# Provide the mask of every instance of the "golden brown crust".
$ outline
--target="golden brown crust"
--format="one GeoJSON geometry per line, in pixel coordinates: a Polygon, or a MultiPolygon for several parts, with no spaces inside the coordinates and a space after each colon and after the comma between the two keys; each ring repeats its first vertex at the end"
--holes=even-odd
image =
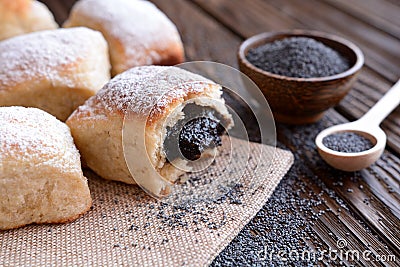
{"type": "Polygon", "coordinates": [[[104,111],[123,118],[127,114],[138,117],[142,117],[147,120],[148,126],[162,117],[177,105],[188,99],[204,94],[210,93],[220,86],[203,77],[186,71],[176,67],[150,66],[143,66],[131,69],[115,77],[104,86],[95,96],[90,98],[86,103],[78,108],[71,116],[69,120],[75,117],[85,117],[90,116],[94,119],[101,117],[104,111]]]}
{"type": "Polygon", "coordinates": [[[25,16],[29,10],[32,0],[11,0],[13,1],[7,0],[1,0],[0,3],[0,9],[2,9],[7,10],[10,15],[12,14],[16,14],[19,16],[25,16]]]}
{"type": "Polygon", "coordinates": [[[90,205],[87,206],[85,210],[78,214],[67,218],[55,221],[49,221],[37,223],[30,223],[12,226],[12,227],[5,229],[0,229],[0,231],[6,231],[16,229],[30,225],[36,225],[55,224],[60,224],[69,223],[74,221],[78,219],[85,214],[90,210],[93,204],[92,199],[90,202],[90,205]]]}
{"type": "Polygon", "coordinates": [[[176,45],[171,45],[168,50],[169,51],[164,51],[162,54],[162,59],[154,64],[154,65],[171,66],[176,65],[182,63],[185,59],[183,49],[181,45],[175,44],[176,45]]]}
{"type": "Polygon", "coordinates": [[[14,36],[36,31],[54,29],[58,28],[53,16],[45,5],[35,0],[0,0],[0,40],[6,39],[14,36]]]}

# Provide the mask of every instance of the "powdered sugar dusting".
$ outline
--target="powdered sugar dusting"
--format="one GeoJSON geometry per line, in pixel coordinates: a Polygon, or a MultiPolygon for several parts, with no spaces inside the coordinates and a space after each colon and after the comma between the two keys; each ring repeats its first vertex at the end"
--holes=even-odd
{"type": "Polygon", "coordinates": [[[81,111],[92,108],[100,110],[105,109],[110,112],[115,111],[126,113],[131,112],[137,115],[148,116],[152,111],[152,115],[162,113],[169,103],[185,97],[190,93],[200,93],[207,89],[210,85],[215,86],[215,83],[203,77],[176,67],[150,66],[142,66],[133,68],[115,77],[100,90],[98,94],[89,99],[85,104],[78,109],[81,111]]]}
{"type": "MultiPolygon", "coordinates": [[[[167,50],[171,43],[181,43],[179,34],[174,24],[153,4],[147,1],[137,0],[81,0],[73,7],[71,19],[76,15],[81,14],[85,17],[94,21],[83,21],[83,25],[100,29],[98,25],[104,30],[106,39],[110,36],[112,38],[118,40],[118,47],[110,47],[124,53],[125,66],[129,66],[150,65],[161,60],[161,55],[157,52],[167,50]],[[157,50],[152,49],[156,46],[157,50]]],[[[65,25],[68,25],[68,20],[65,25]]]]}
{"type": "MultiPolygon", "coordinates": [[[[8,161],[10,163],[28,163],[34,166],[41,164],[49,164],[61,168],[75,167],[80,161],[79,154],[73,143],[73,140],[68,126],[58,120],[53,116],[41,110],[35,108],[13,107],[0,107],[0,165],[4,164],[8,161]]],[[[21,166],[26,168],[26,165],[21,166]]]]}
{"type": "Polygon", "coordinates": [[[19,36],[0,42],[0,90],[6,90],[10,87],[15,86],[24,82],[31,83],[47,80],[51,83],[56,84],[60,84],[74,88],[74,77],[70,75],[64,75],[71,69],[75,67],[78,61],[83,60],[92,48],[92,45],[86,45],[92,43],[94,38],[102,38],[101,33],[85,28],[75,28],[71,29],[63,29],[37,32],[19,36]]]}

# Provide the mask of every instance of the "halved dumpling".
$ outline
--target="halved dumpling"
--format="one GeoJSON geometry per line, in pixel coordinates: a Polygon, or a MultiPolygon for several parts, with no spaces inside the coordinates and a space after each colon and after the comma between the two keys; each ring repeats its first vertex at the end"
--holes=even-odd
{"type": "Polygon", "coordinates": [[[198,158],[204,153],[208,153],[221,144],[220,136],[233,125],[232,119],[225,106],[221,96],[222,92],[221,86],[203,77],[176,67],[145,66],[133,68],[115,77],[100,90],[98,94],[89,99],[85,104],[77,109],[66,122],[70,126],[72,134],[86,164],[103,178],[133,184],[137,181],[149,191],[156,195],[160,195],[167,189],[164,181],[175,182],[182,173],[182,169],[175,168],[172,162],[178,160],[194,160],[198,158]],[[133,163],[129,168],[135,177],[132,176],[125,160],[126,154],[133,163]]]}

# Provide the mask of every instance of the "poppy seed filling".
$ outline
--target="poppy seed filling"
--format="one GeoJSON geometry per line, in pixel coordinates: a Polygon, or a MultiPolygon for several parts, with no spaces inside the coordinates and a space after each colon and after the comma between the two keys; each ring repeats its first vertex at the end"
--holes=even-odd
{"type": "Polygon", "coordinates": [[[220,116],[215,110],[209,107],[205,107],[194,104],[187,104],[183,110],[186,118],[194,118],[188,120],[183,119],[178,121],[173,127],[167,127],[167,133],[164,142],[164,149],[168,162],[183,157],[188,160],[192,161],[198,159],[205,150],[219,146],[221,146],[221,136],[224,134],[225,130],[221,123],[220,116]]]}

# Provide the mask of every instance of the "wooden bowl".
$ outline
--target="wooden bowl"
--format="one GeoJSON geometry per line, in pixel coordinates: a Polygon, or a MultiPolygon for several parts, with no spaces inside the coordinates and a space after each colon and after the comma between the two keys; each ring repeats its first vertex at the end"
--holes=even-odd
{"type": "Polygon", "coordinates": [[[355,45],[349,41],[333,35],[315,31],[301,30],[289,30],[291,31],[272,32],[268,32],[256,35],[244,41],[239,48],[238,55],[239,67],[241,71],[252,79],[258,86],[265,96],[277,121],[292,124],[305,124],[315,122],[322,118],[325,111],[330,108],[336,105],[341,101],[351,88],[364,63],[364,57],[362,51],[355,45]],[[248,61],[246,57],[249,49],[287,37],[307,37],[312,38],[323,43],[327,46],[337,51],[350,61],[350,68],[344,72],[332,76],[313,78],[297,78],[278,75],[263,70],[255,66],[248,61]]]}

